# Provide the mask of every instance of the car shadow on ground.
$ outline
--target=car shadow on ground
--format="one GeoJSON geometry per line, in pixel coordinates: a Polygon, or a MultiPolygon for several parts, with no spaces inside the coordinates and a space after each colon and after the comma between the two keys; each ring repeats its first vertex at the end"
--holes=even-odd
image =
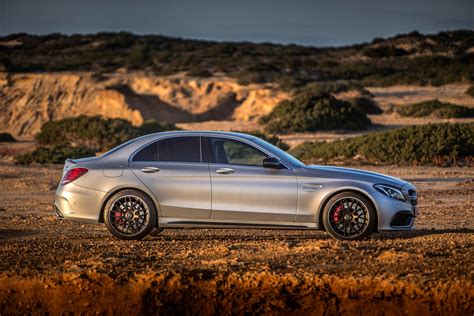
{"type": "Polygon", "coordinates": [[[454,228],[450,229],[418,229],[410,231],[388,231],[374,234],[371,238],[376,239],[407,239],[425,236],[441,235],[446,234],[474,234],[474,229],[470,228],[454,228]]]}
{"type": "MultiPolygon", "coordinates": [[[[289,231],[278,231],[278,233],[273,233],[276,231],[260,231],[250,232],[247,230],[240,233],[235,232],[229,234],[217,229],[214,234],[212,230],[204,229],[181,230],[179,229],[167,229],[160,235],[146,237],[143,241],[233,241],[237,242],[262,241],[285,241],[292,240],[296,241],[311,240],[334,240],[331,236],[323,231],[306,231],[299,233],[293,230],[289,231]]],[[[370,236],[366,241],[374,240],[395,239],[408,239],[425,236],[449,234],[474,234],[474,229],[468,228],[459,228],[457,229],[424,229],[409,231],[396,231],[376,233],[370,236]]]]}
{"type": "Polygon", "coordinates": [[[272,240],[277,241],[300,240],[309,240],[316,239],[323,240],[332,238],[329,235],[322,231],[303,231],[301,232],[293,230],[286,231],[282,230],[248,230],[250,229],[234,230],[229,233],[221,229],[166,229],[159,235],[149,236],[144,239],[151,241],[155,240],[166,241],[234,241],[238,242],[247,241],[268,241],[272,240]]]}

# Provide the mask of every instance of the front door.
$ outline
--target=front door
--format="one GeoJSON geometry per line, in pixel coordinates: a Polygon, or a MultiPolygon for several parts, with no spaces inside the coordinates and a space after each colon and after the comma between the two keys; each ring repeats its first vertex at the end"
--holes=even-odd
{"type": "Polygon", "coordinates": [[[154,194],[160,205],[161,211],[161,216],[173,218],[210,218],[211,204],[211,184],[208,164],[201,162],[200,136],[180,137],[167,138],[150,144],[134,155],[130,164],[131,169],[137,176],[154,194]]]}
{"type": "Polygon", "coordinates": [[[293,222],[296,213],[297,199],[297,179],[295,173],[290,169],[269,169],[262,166],[263,159],[269,156],[250,144],[229,138],[203,137],[203,154],[204,162],[208,160],[212,186],[212,205],[211,218],[220,220],[253,222],[257,223],[274,222],[293,222]]]}

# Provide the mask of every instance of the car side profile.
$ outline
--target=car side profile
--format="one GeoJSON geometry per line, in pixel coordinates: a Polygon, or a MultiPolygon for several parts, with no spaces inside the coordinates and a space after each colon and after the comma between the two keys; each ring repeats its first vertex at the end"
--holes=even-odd
{"type": "Polygon", "coordinates": [[[386,230],[411,230],[417,213],[416,205],[417,201],[416,189],[411,183],[392,177],[362,170],[325,166],[308,166],[276,147],[256,137],[242,133],[199,131],[177,131],[146,135],[127,142],[98,157],[67,160],[64,167],[63,175],[55,195],[55,207],[57,215],[62,218],[93,223],[104,223],[111,234],[122,239],[140,239],[151,233],[157,233],[166,228],[248,228],[271,229],[323,229],[336,238],[342,240],[352,240],[364,238],[374,232],[386,230]]]}

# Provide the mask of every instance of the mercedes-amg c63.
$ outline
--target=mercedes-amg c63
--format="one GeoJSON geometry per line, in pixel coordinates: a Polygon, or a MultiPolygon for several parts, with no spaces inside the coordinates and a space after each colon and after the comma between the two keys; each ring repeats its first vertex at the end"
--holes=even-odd
{"type": "Polygon", "coordinates": [[[122,239],[139,239],[167,228],[247,228],[270,229],[323,229],[336,238],[343,240],[361,239],[376,231],[391,230],[411,230],[416,214],[417,195],[415,187],[410,183],[396,178],[376,173],[352,169],[326,166],[306,165],[282,150],[256,137],[242,133],[177,131],[152,134],[131,140],[100,156],[66,161],[62,178],[56,193],[55,206],[57,215],[62,218],[94,223],[104,223],[111,234],[122,239]]]}

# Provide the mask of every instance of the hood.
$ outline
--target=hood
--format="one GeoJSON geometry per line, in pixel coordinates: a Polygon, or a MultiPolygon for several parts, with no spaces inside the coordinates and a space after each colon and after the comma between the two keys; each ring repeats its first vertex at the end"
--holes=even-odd
{"type": "Polygon", "coordinates": [[[304,168],[304,173],[306,173],[310,176],[321,178],[337,179],[352,180],[365,182],[373,184],[384,184],[398,188],[402,188],[411,185],[407,182],[398,178],[374,172],[366,171],[357,169],[329,166],[311,165],[304,168]]]}

